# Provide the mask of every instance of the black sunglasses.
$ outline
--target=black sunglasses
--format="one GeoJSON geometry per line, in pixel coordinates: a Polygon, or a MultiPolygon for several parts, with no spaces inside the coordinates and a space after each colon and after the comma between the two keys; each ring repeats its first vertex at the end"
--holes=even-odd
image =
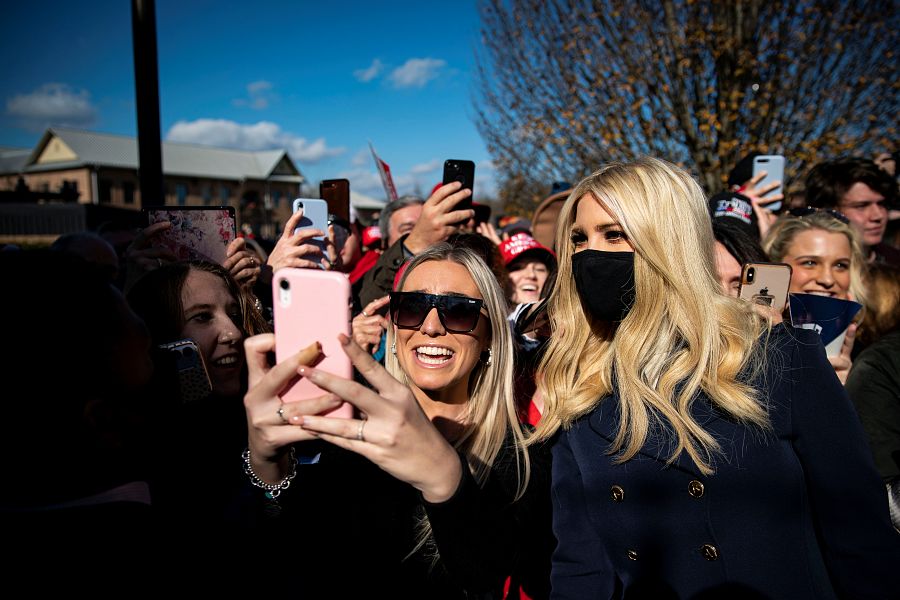
{"type": "Polygon", "coordinates": [[[842,213],[833,209],[825,209],[808,206],[804,207],[793,208],[788,211],[790,215],[798,218],[802,218],[819,212],[825,213],[841,222],[848,224],[850,223],[849,219],[842,213]]]}
{"type": "Polygon", "coordinates": [[[392,322],[398,327],[405,328],[415,328],[420,327],[433,307],[437,309],[439,319],[443,326],[448,332],[459,333],[468,333],[475,329],[478,323],[484,301],[463,296],[437,295],[418,292],[390,292],[390,313],[392,322]]]}

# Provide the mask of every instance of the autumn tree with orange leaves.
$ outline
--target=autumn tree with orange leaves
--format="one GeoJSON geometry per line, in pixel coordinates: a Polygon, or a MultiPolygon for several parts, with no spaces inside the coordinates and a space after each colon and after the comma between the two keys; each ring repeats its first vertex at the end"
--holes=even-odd
{"type": "Polygon", "coordinates": [[[555,179],[575,182],[607,162],[649,155],[666,159],[691,169],[708,193],[722,190],[729,170],[750,151],[786,155],[789,179],[798,183],[814,163],[843,155],[870,156],[881,149],[893,149],[897,139],[898,91],[897,62],[899,21],[896,1],[612,0],[591,2],[574,0],[484,0],[480,5],[483,49],[478,53],[477,123],[500,175],[500,197],[511,210],[531,208],[555,179]]]}

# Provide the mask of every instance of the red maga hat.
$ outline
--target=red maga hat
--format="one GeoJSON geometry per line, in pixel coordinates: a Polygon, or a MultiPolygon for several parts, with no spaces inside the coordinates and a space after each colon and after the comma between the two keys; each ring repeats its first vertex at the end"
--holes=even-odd
{"type": "Polygon", "coordinates": [[[363,229],[362,234],[362,245],[368,247],[373,245],[382,238],[381,232],[379,226],[370,226],[363,229]]]}
{"type": "Polygon", "coordinates": [[[531,236],[525,233],[517,233],[499,244],[499,249],[505,265],[509,265],[514,260],[526,253],[532,253],[546,262],[550,260],[555,263],[556,257],[552,250],[541,244],[531,236]]]}

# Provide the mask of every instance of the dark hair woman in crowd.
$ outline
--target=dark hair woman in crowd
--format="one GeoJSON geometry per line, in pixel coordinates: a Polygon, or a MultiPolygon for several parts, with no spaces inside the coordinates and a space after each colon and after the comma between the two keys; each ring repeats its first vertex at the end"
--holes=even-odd
{"type": "MultiPolygon", "coordinates": [[[[413,258],[391,296],[387,357],[384,369],[352,341],[343,339],[345,351],[373,390],[301,364],[298,356],[270,368],[265,356],[273,350],[273,336],[259,336],[247,342],[251,386],[245,400],[250,428],[248,463],[255,482],[278,494],[282,524],[290,508],[304,527],[298,533],[312,539],[319,556],[306,558],[317,565],[309,578],[345,568],[357,578],[342,578],[329,587],[329,594],[342,597],[361,586],[372,595],[384,592],[393,597],[437,598],[502,597],[503,580],[522,563],[522,547],[549,512],[536,482],[547,474],[524,450],[524,434],[518,423],[512,395],[513,350],[503,295],[493,274],[473,250],[442,243],[413,258]],[[317,400],[283,404],[277,394],[298,373],[330,393],[317,400]],[[289,446],[315,437],[341,447],[323,451],[318,465],[295,466],[289,446]],[[366,420],[308,416],[336,407],[342,399],[356,405],[366,420]],[[355,452],[372,463],[346,460],[355,452]],[[345,502],[347,486],[353,490],[354,504],[345,502]],[[343,508],[336,514],[332,509],[336,502],[343,508]]],[[[546,595],[547,570],[531,572],[540,587],[534,597],[546,595]]],[[[292,451],[299,455],[312,454],[302,443],[292,451]]],[[[291,535],[291,527],[282,526],[283,536],[291,535]]]]}
{"type": "Polygon", "coordinates": [[[895,594],[900,540],[890,526],[884,495],[858,420],[814,333],[770,325],[750,304],[722,295],[714,266],[712,230],[704,196],[698,184],[683,171],[661,160],[643,159],[632,164],[610,164],[578,184],[562,209],[557,237],[559,276],[549,301],[553,334],[541,368],[545,411],[537,431],[538,440],[559,434],[553,452],[552,491],[554,531],[558,540],[551,569],[554,598],[621,597],[684,598],[714,597],[785,598],[889,597],[895,594]]]}
{"type": "Polygon", "coordinates": [[[243,342],[249,333],[261,333],[268,329],[247,295],[223,266],[206,262],[167,264],[144,275],[130,290],[127,299],[134,310],[147,324],[154,346],[187,339],[196,343],[209,377],[210,393],[204,397],[182,397],[174,359],[164,351],[156,349],[157,367],[153,436],[148,440],[150,461],[154,468],[152,479],[155,502],[160,511],[178,523],[189,522],[191,527],[217,527],[227,514],[243,483],[239,469],[228,469],[226,460],[207,460],[209,456],[224,457],[238,455],[246,441],[246,424],[241,400],[247,386],[243,342]],[[199,503],[184,502],[184,491],[195,485],[196,465],[184,457],[204,458],[204,501],[199,503]]]}

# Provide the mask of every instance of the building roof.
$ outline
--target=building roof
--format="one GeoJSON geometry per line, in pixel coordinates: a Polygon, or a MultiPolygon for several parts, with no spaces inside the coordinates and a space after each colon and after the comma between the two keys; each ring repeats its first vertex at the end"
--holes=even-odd
{"type": "MultiPolygon", "coordinates": [[[[252,179],[263,180],[277,176],[279,180],[300,183],[305,179],[284,149],[257,151],[247,151],[171,142],[162,142],[163,171],[167,175],[178,175],[219,179],[242,180],[252,179]]],[[[136,138],[131,137],[54,127],[47,130],[35,148],[29,152],[24,168],[24,172],[33,172],[93,166],[138,169],[138,151],[136,138]],[[52,142],[56,142],[56,150],[51,157],[44,153],[52,142]]],[[[4,169],[0,168],[0,172],[15,172],[4,169]]]]}
{"type": "Polygon", "coordinates": [[[29,157],[31,153],[30,149],[13,148],[5,147],[0,147],[0,173],[17,173],[22,171],[27,163],[29,157]]]}
{"type": "Polygon", "coordinates": [[[351,199],[350,205],[357,209],[379,210],[384,208],[387,204],[386,200],[380,200],[351,189],[350,193],[351,199]]]}

